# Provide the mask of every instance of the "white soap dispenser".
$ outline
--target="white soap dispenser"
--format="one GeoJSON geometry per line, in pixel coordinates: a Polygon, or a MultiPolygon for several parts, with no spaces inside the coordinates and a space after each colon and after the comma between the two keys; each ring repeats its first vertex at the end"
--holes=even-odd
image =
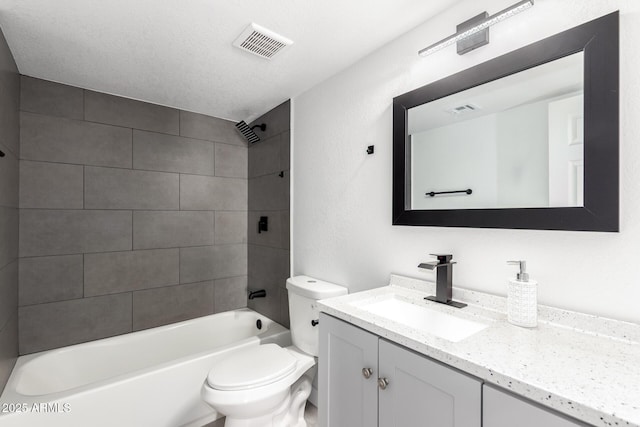
{"type": "Polygon", "coordinates": [[[526,261],[521,260],[519,261],[507,261],[511,265],[519,265],[520,270],[515,279],[510,279],[508,283],[507,304],[507,316],[510,323],[518,326],[532,328],[537,326],[537,281],[529,281],[529,276],[526,272],[526,261]]]}

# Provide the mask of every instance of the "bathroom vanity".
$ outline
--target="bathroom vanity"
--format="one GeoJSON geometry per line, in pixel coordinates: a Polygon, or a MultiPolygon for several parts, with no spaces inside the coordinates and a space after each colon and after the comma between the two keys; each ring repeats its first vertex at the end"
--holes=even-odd
{"type": "Polygon", "coordinates": [[[481,380],[377,336],[353,325],[325,314],[321,316],[323,348],[321,358],[328,362],[319,386],[329,391],[320,407],[327,426],[415,426],[422,425],[444,427],[541,427],[567,427],[588,425],[568,418],[510,394],[502,389],[483,384],[481,380]]]}
{"type": "Polygon", "coordinates": [[[539,307],[539,326],[531,330],[507,324],[504,298],[454,288],[454,297],[470,305],[460,310],[422,299],[433,291],[434,284],[392,275],[391,285],[320,302],[319,411],[321,426],[363,426],[512,427],[564,427],[598,425],[640,426],[640,389],[640,369],[635,362],[640,361],[640,326],[542,306],[539,307]]]}
{"type": "Polygon", "coordinates": [[[325,360],[327,365],[319,379],[320,393],[326,398],[320,400],[320,411],[324,413],[327,426],[414,426],[428,418],[431,425],[445,427],[463,426],[480,427],[481,403],[481,381],[350,324],[327,315],[320,317],[322,350],[319,360],[325,360]]]}

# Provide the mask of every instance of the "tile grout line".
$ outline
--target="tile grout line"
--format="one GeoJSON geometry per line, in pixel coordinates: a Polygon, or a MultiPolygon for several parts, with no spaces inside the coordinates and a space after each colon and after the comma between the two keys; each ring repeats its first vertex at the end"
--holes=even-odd
{"type": "Polygon", "coordinates": [[[55,165],[60,165],[83,166],[94,168],[113,169],[129,171],[134,171],[154,173],[173,174],[181,174],[191,176],[214,178],[234,179],[248,181],[249,178],[245,177],[231,176],[219,176],[208,174],[201,174],[190,172],[179,171],[173,170],[174,171],[155,169],[147,169],[135,168],[116,166],[92,164],[74,163],[58,161],[35,159],[19,159],[20,161],[36,163],[43,163],[55,165]]]}
{"type": "MultiPolygon", "coordinates": [[[[83,117],[82,119],[53,115],[52,114],[19,109],[19,113],[24,113],[32,115],[50,117],[50,118],[66,120],[78,122],[83,122],[87,123],[126,129],[133,129],[141,132],[152,133],[167,136],[171,136],[180,138],[213,143],[219,143],[232,146],[249,148],[249,146],[242,143],[236,143],[225,140],[221,140],[207,139],[188,136],[184,136],[179,134],[163,132],[162,131],[146,129],[99,121],[86,119],[86,101],[83,93],[83,117]]],[[[228,120],[213,116],[204,115],[207,117],[228,121],[228,120]]],[[[148,103],[151,105],[158,105],[156,104],[148,103]]],[[[229,128],[230,130],[233,126],[232,124],[229,128]]]]}
{"type": "Polygon", "coordinates": [[[213,143],[213,147],[212,154],[211,159],[212,157],[213,175],[216,176],[217,176],[217,169],[215,165],[216,155],[216,147],[217,147],[216,143],[213,143]]]}
{"type": "MultiPolygon", "coordinates": [[[[124,207],[118,208],[71,208],[47,207],[23,207],[21,208],[9,206],[0,206],[0,208],[11,209],[22,209],[32,211],[74,211],[78,212],[83,210],[87,212],[97,211],[108,212],[122,212],[126,211],[143,212],[165,212],[169,213],[184,212],[186,213],[191,212],[217,212],[242,213],[247,211],[235,209],[224,210],[204,209],[179,209],[175,208],[171,209],[161,209],[139,208],[124,207]]],[[[283,210],[261,210],[258,212],[279,212],[283,210]]],[[[254,213],[259,211],[250,211],[254,213]]]]}
{"type": "Polygon", "coordinates": [[[71,301],[80,301],[113,296],[127,294],[131,294],[133,298],[133,293],[146,292],[160,289],[171,288],[175,288],[197,284],[205,284],[209,282],[215,285],[216,281],[242,278],[249,277],[246,275],[235,275],[231,276],[226,276],[218,278],[213,278],[187,282],[185,283],[180,283],[166,284],[158,286],[151,286],[146,288],[125,290],[117,292],[106,293],[66,299],[60,300],[41,302],[33,304],[25,304],[18,307],[31,307],[49,304],[61,303],[71,301]]]}
{"type": "MultiPolygon", "coordinates": [[[[218,244],[182,246],[164,247],[146,248],[132,249],[110,250],[82,253],[66,253],[56,254],[34,255],[21,256],[12,260],[4,266],[0,268],[0,270],[19,259],[45,258],[50,257],[75,256],[84,255],[96,255],[114,253],[130,252],[149,251],[157,251],[174,250],[194,248],[224,247],[247,245],[249,244],[246,242],[234,242],[230,243],[224,243],[218,244]]],[[[281,248],[273,248],[277,250],[281,248]]]]}
{"type": "Polygon", "coordinates": [[[212,310],[215,315],[216,312],[216,286],[215,281],[216,280],[212,281],[212,310]]]}
{"type": "Polygon", "coordinates": [[[19,262],[19,261],[22,257],[19,256],[10,260],[5,264],[1,266],[0,267],[0,271],[4,270],[6,268],[10,265],[14,263],[15,262],[19,262]]]}
{"type": "MultiPolygon", "coordinates": [[[[212,209],[207,210],[193,210],[193,212],[212,211],[212,233],[214,237],[212,245],[198,245],[190,247],[199,247],[238,246],[242,245],[248,249],[248,241],[227,243],[222,245],[217,245],[217,239],[215,239],[216,227],[215,216],[219,210],[212,209]]],[[[116,209],[91,209],[95,211],[105,211],[114,210],[131,212],[131,251],[135,251],[135,247],[134,232],[135,228],[134,223],[135,212],[138,210],[124,207],[116,209]]],[[[182,285],[181,281],[182,277],[180,266],[182,246],[168,248],[144,248],[140,250],[178,250],[178,284],[168,286],[177,286],[182,285]]],[[[217,158],[215,148],[218,143],[234,146],[238,146],[238,144],[229,143],[228,141],[217,141],[204,139],[203,141],[214,143],[213,161],[214,165],[214,171],[213,175],[209,175],[191,174],[197,176],[214,177],[218,174],[215,168],[215,162],[217,158]]],[[[86,121],[86,94],[90,94],[88,91],[83,89],[83,121],[89,123],[98,123],[114,127],[125,127],[108,123],[86,121]]],[[[131,127],[127,128],[131,129],[131,166],[127,168],[112,167],[116,169],[131,169],[136,170],[134,166],[134,141],[135,129],[131,127]]],[[[86,182],[86,167],[92,165],[81,164],[83,167],[83,210],[92,211],[86,208],[86,197],[87,193],[86,182]]],[[[133,303],[136,290],[129,291],[131,304],[131,330],[133,330],[135,312],[133,303]]],[[[215,284],[217,280],[221,280],[228,279],[226,277],[207,279],[206,282],[212,282],[214,287],[212,295],[213,299],[213,311],[216,308],[215,299],[216,294],[215,289],[215,284]]],[[[181,172],[178,171],[178,189],[179,201],[177,210],[182,212],[181,199],[181,172]]],[[[83,275],[83,297],[86,297],[85,278],[85,263],[86,253],[81,253],[82,257],[83,275]]],[[[181,110],[178,110],[178,136],[181,137],[182,127],[181,128],[182,115],[181,110]]],[[[175,211],[168,209],[139,209],[139,210],[152,212],[175,211]]],[[[220,212],[233,212],[246,214],[248,211],[248,204],[245,209],[226,211],[220,212]]],[[[112,252],[127,252],[125,251],[117,250],[115,251],[107,251],[93,252],[97,255],[112,252]]],[[[145,132],[166,135],[175,136],[177,135],[154,131],[145,131],[145,132]]],[[[248,270],[244,270],[243,276],[231,276],[228,278],[240,277],[248,278],[248,270]]],[[[62,256],[74,254],[55,254],[53,255],[42,255],[38,257],[62,256]]],[[[248,180],[248,175],[245,177],[225,177],[248,180]]],[[[118,294],[118,291],[114,294],[102,294],[105,296],[118,294]]],[[[66,209],[50,209],[48,210],[57,210],[62,211],[66,209]]],[[[176,173],[176,171],[165,171],[171,173],[176,173]]],[[[54,164],[64,162],[49,162],[54,164]]],[[[198,283],[203,281],[191,282],[192,283],[198,283]]],[[[247,147],[240,144],[240,147],[247,147]]],[[[154,171],[157,172],[166,172],[164,171],[154,171]]],[[[200,138],[192,138],[198,140],[200,138]]]]}

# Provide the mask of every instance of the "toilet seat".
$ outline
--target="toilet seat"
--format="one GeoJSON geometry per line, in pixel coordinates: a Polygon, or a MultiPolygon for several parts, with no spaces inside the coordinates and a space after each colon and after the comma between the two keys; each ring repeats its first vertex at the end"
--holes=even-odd
{"type": "MultiPolygon", "coordinates": [[[[219,361],[212,370],[222,373],[224,369],[220,369],[220,363],[229,364],[230,368],[241,356],[245,363],[240,369],[244,369],[252,364],[261,364],[258,358],[262,353],[261,347],[274,345],[277,349],[265,350],[268,352],[279,353],[283,360],[291,360],[290,357],[294,359],[293,370],[276,379],[277,375],[271,377],[271,383],[248,387],[244,381],[246,388],[233,390],[220,390],[211,385],[210,381],[214,383],[219,382],[216,374],[211,378],[211,371],[204,383],[201,391],[203,399],[221,413],[227,415],[228,420],[231,413],[237,418],[249,418],[267,413],[287,401],[291,386],[298,381],[302,381],[306,372],[316,364],[314,356],[308,355],[293,346],[283,348],[273,344],[265,344],[258,346],[252,346],[230,354],[225,358],[219,361]],[[286,352],[286,356],[280,352],[286,352]]],[[[225,385],[230,386],[235,381],[228,381],[225,385]]],[[[306,379],[309,383],[312,379],[306,379]]]]}
{"type": "Polygon", "coordinates": [[[207,376],[207,384],[214,389],[224,391],[235,391],[252,389],[274,383],[286,377],[296,370],[298,359],[290,352],[275,344],[266,344],[254,347],[249,347],[234,353],[217,363],[207,376]]]}

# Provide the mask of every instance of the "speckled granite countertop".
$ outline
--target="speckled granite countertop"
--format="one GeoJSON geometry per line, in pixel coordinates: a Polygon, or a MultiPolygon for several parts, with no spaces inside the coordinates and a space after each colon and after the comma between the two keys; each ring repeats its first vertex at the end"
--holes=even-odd
{"type": "Polygon", "coordinates": [[[319,307],[321,311],[351,323],[382,337],[449,365],[584,422],[598,426],[629,426],[640,427],[640,325],[572,312],[539,305],[538,328],[526,329],[509,324],[506,320],[506,298],[454,288],[454,299],[468,303],[469,307],[458,309],[423,300],[424,296],[434,294],[435,284],[392,274],[389,286],[320,301],[319,307]],[[490,325],[486,329],[455,343],[383,318],[357,307],[365,300],[383,300],[393,297],[420,305],[429,304],[430,308],[490,325]]]}

